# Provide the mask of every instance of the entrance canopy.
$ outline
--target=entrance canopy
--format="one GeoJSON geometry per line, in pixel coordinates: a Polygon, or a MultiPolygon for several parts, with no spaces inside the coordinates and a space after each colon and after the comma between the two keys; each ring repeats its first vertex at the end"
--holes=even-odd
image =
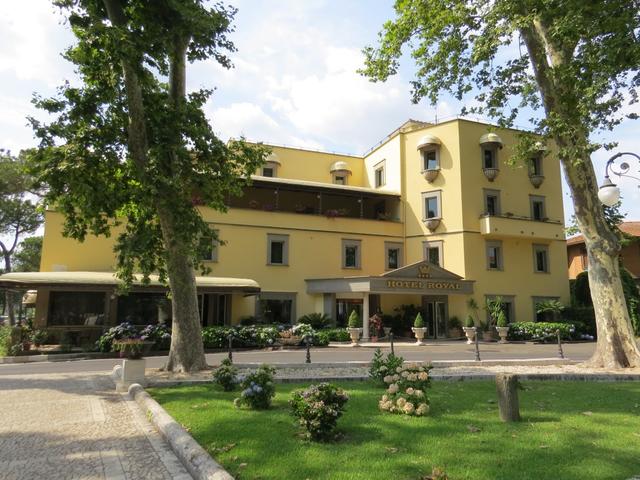
{"type": "MultiPolygon", "coordinates": [[[[40,287],[65,288],[81,288],[85,290],[107,290],[115,288],[122,283],[113,272],[12,272],[0,276],[0,288],[26,290],[40,287]]],[[[260,286],[254,280],[235,278],[196,276],[196,286],[199,293],[230,293],[235,292],[247,294],[255,294],[260,292],[260,286]]],[[[136,291],[167,291],[167,286],[159,281],[158,275],[150,275],[148,282],[144,282],[142,275],[136,274],[132,289],[136,291]]]]}
{"type": "Polygon", "coordinates": [[[462,294],[472,294],[474,281],[464,280],[459,276],[427,261],[422,261],[376,276],[347,277],[322,279],[306,279],[307,293],[313,294],[322,293],[341,293],[356,292],[380,294],[408,294],[431,295],[462,294]]]}

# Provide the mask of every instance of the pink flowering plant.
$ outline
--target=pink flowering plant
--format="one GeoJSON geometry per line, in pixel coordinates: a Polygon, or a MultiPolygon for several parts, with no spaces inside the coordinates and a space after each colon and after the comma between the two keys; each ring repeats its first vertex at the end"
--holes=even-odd
{"type": "Polygon", "coordinates": [[[332,438],[334,430],[349,398],[346,392],[329,383],[321,383],[316,385],[312,385],[306,389],[293,392],[292,396],[289,402],[293,415],[305,429],[309,438],[318,441],[324,441],[332,438]]]}
{"type": "Polygon", "coordinates": [[[269,365],[263,364],[255,372],[248,375],[241,380],[241,385],[242,389],[240,397],[234,400],[234,406],[239,407],[244,405],[254,409],[269,409],[272,399],[275,395],[275,388],[274,379],[275,369],[269,365]]]}
{"type": "Polygon", "coordinates": [[[384,377],[384,381],[388,386],[386,392],[379,401],[379,409],[386,412],[417,416],[424,416],[429,412],[430,404],[427,394],[430,384],[430,378],[429,373],[432,367],[415,364],[410,364],[397,367],[395,371],[384,377]]]}

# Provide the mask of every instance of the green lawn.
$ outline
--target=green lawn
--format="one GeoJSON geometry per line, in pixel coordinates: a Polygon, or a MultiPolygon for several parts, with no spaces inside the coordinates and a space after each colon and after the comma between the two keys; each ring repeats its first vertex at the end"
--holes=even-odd
{"type": "Polygon", "coordinates": [[[513,425],[499,422],[494,384],[490,382],[433,382],[431,392],[431,412],[429,416],[416,418],[380,413],[376,407],[383,390],[368,383],[351,381],[340,385],[350,393],[347,411],[337,424],[344,437],[339,443],[317,444],[298,438],[300,430],[289,413],[287,402],[290,392],[305,385],[278,384],[274,405],[270,411],[237,410],[231,403],[237,392],[225,393],[210,385],[149,390],[151,394],[179,422],[186,426],[203,447],[238,479],[339,479],[387,480],[420,479],[436,466],[446,471],[450,479],[563,479],[624,479],[640,474],[640,383],[528,382],[520,393],[522,422],[513,425]]]}

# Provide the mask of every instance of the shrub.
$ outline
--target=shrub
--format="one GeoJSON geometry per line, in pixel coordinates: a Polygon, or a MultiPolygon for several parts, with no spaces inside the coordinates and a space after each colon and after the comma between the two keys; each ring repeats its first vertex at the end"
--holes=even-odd
{"type": "Polygon", "coordinates": [[[229,334],[233,332],[233,329],[225,327],[204,327],[202,330],[202,336],[203,340],[204,348],[209,349],[217,349],[226,348],[228,345],[228,338],[229,334]]]}
{"type": "Polygon", "coordinates": [[[37,347],[43,345],[47,340],[49,335],[47,331],[45,330],[40,329],[36,329],[31,333],[30,338],[31,342],[37,347]]]}
{"type": "Polygon", "coordinates": [[[331,340],[331,336],[329,332],[327,331],[320,331],[315,333],[313,337],[313,345],[316,346],[322,346],[320,347],[328,346],[331,340]]]}
{"type": "Polygon", "coordinates": [[[246,376],[241,383],[242,391],[240,397],[234,400],[234,405],[238,407],[245,405],[253,409],[267,409],[270,407],[272,398],[275,396],[275,386],[273,380],[275,369],[268,365],[264,364],[259,367],[257,371],[246,376]]]}
{"type": "Polygon", "coordinates": [[[293,392],[292,397],[289,402],[292,410],[292,415],[297,418],[301,426],[305,428],[309,437],[314,440],[324,440],[329,439],[337,424],[337,420],[341,417],[345,406],[349,398],[346,392],[329,383],[321,383],[317,385],[312,385],[306,389],[293,392]]]}
{"type": "MultiPolygon", "coordinates": [[[[138,334],[136,327],[132,324],[128,322],[124,322],[116,326],[112,327],[108,330],[96,341],[96,346],[100,352],[109,352],[114,350],[113,343],[116,340],[131,338],[136,338],[138,334]]],[[[65,345],[64,341],[60,342],[65,345]]]]}
{"type": "Polygon", "coordinates": [[[462,327],[462,323],[458,317],[456,316],[452,316],[449,318],[448,325],[449,323],[449,328],[453,329],[456,328],[460,328],[462,327]]]}
{"type": "Polygon", "coordinates": [[[475,323],[473,318],[472,315],[469,314],[466,319],[465,322],[465,327],[466,327],[470,328],[475,326],[475,323]]]}
{"type": "Polygon", "coordinates": [[[304,337],[308,336],[312,338],[315,333],[314,329],[308,324],[302,323],[297,325],[296,325],[291,328],[291,333],[295,336],[302,337],[304,340],[304,337]]]}
{"type": "Polygon", "coordinates": [[[414,328],[424,328],[425,323],[424,322],[423,318],[420,312],[418,312],[418,313],[416,316],[413,324],[414,328]]]}
{"type": "Polygon", "coordinates": [[[496,324],[499,327],[506,327],[510,324],[509,323],[505,314],[503,310],[501,310],[497,313],[497,317],[496,324]]]}
{"type": "Polygon", "coordinates": [[[361,322],[358,313],[354,310],[352,310],[348,320],[348,327],[351,328],[357,328],[361,327],[361,322]]]}
{"type": "Polygon", "coordinates": [[[157,324],[155,325],[147,325],[139,333],[141,339],[155,342],[151,349],[158,350],[167,350],[170,348],[171,338],[171,331],[169,327],[163,324],[157,324]]]}
{"type": "Polygon", "coordinates": [[[514,340],[533,340],[554,342],[557,339],[556,334],[556,330],[560,330],[561,338],[567,340],[579,338],[574,325],[570,323],[548,322],[515,322],[510,325],[509,335],[509,339],[514,340]]]}
{"type": "Polygon", "coordinates": [[[214,370],[213,375],[214,382],[221,386],[224,391],[233,391],[237,383],[237,368],[233,366],[232,362],[227,358],[222,361],[220,366],[214,370]]]}
{"type": "Polygon", "coordinates": [[[344,328],[337,328],[333,329],[326,329],[319,333],[327,334],[330,341],[335,342],[345,342],[350,341],[350,337],[348,331],[344,328]]]}
{"type": "Polygon", "coordinates": [[[384,385],[384,378],[390,374],[393,374],[397,368],[402,366],[404,361],[403,357],[397,356],[390,352],[385,359],[380,349],[381,348],[376,348],[369,370],[369,377],[374,380],[384,385]]]}
{"type": "Polygon", "coordinates": [[[205,348],[210,349],[226,349],[228,346],[228,336],[232,335],[232,345],[235,347],[252,347],[263,348],[270,345],[273,345],[278,337],[278,329],[273,326],[254,326],[247,326],[225,327],[221,326],[205,327],[202,330],[203,343],[205,348]]]}
{"type": "Polygon", "coordinates": [[[303,316],[299,318],[298,323],[310,325],[314,330],[319,330],[328,326],[332,323],[332,319],[327,315],[323,313],[312,313],[303,316]]]}
{"type": "Polygon", "coordinates": [[[388,386],[386,393],[382,396],[379,402],[379,409],[386,412],[418,416],[423,416],[429,412],[429,400],[427,395],[427,391],[430,386],[430,381],[429,372],[432,366],[420,366],[416,364],[411,364],[403,367],[397,367],[395,372],[384,377],[384,381],[388,386]]]}
{"type": "Polygon", "coordinates": [[[12,327],[8,326],[0,326],[0,357],[3,357],[9,355],[12,345],[12,337],[11,333],[12,327]]]}

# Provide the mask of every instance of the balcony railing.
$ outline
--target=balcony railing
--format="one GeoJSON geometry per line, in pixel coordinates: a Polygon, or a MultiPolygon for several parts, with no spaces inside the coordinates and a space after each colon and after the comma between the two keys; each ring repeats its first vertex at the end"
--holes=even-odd
{"type": "Polygon", "coordinates": [[[538,219],[506,213],[508,214],[496,215],[484,214],[480,216],[480,231],[482,235],[492,238],[523,238],[535,240],[562,240],[565,238],[564,231],[564,226],[561,221],[551,220],[547,218],[538,219]]]}

